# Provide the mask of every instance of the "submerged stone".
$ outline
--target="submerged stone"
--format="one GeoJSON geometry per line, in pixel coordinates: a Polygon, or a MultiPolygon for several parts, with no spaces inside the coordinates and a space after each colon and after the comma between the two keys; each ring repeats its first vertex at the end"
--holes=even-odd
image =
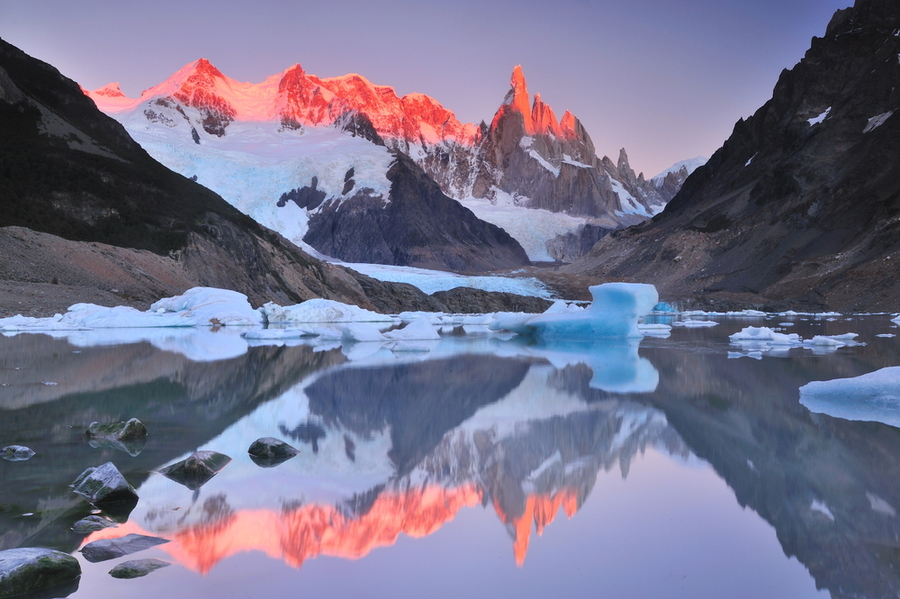
{"type": "Polygon", "coordinates": [[[95,563],[120,557],[148,549],[155,546],[170,542],[166,539],[131,533],[119,538],[103,539],[89,543],[82,548],[81,552],[87,561],[95,563]]]}
{"type": "Polygon", "coordinates": [[[292,458],[301,452],[292,446],[276,438],[270,437],[265,437],[256,440],[251,445],[248,450],[251,460],[256,464],[262,467],[274,467],[292,458]]]}
{"type": "Polygon", "coordinates": [[[8,461],[24,461],[29,459],[35,455],[34,451],[27,447],[18,445],[10,445],[12,446],[7,446],[0,449],[0,457],[8,461]]]}
{"type": "Polygon", "coordinates": [[[106,511],[119,513],[126,510],[130,512],[138,500],[138,496],[135,490],[124,478],[112,462],[108,462],[100,466],[88,468],[72,483],[73,491],[82,496],[94,505],[106,511]]]}
{"type": "Polygon", "coordinates": [[[208,482],[232,460],[229,456],[213,451],[202,450],[194,453],[186,459],[159,470],[161,474],[191,490],[196,490],[208,482]]]}
{"type": "Polygon", "coordinates": [[[72,527],[72,531],[79,534],[86,534],[110,527],[116,526],[116,522],[98,515],[90,515],[76,522],[72,527]]]}
{"type": "Polygon", "coordinates": [[[81,568],[77,559],[63,552],[42,548],[19,548],[0,551],[0,597],[11,597],[39,592],[43,590],[52,590],[51,596],[63,596],[77,590],[77,580],[81,573],[81,568]],[[64,584],[65,588],[59,586],[64,584]]]}
{"type": "Polygon", "coordinates": [[[113,578],[128,579],[141,577],[146,575],[153,571],[170,565],[170,563],[157,559],[152,558],[140,560],[132,560],[120,563],[108,572],[113,578]]]}
{"type": "Polygon", "coordinates": [[[146,443],[148,432],[144,424],[136,418],[132,418],[125,422],[105,424],[94,422],[88,427],[86,434],[92,447],[99,448],[110,448],[124,451],[133,456],[138,455],[146,443]]]}

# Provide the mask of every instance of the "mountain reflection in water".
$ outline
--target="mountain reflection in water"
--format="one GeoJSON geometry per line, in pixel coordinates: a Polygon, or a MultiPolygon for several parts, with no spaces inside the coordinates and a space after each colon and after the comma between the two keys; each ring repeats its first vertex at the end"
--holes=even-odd
{"type": "Polygon", "coordinates": [[[407,537],[428,537],[458,517],[465,507],[490,510],[509,536],[511,562],[527,570],[529,545],[562,514],[576,522],[600,475],[617,469],[625,480],[633,464],[649,449],[688,464],[708,463],[733,490],[739,505],[751,508],[774,527],[784,555],[797,557],[831,596],[884,596],[900,590],[895,558],[900,532],[895,511],[900,504],[900,435],[886,424],[850,422],[808,412],[797,400],[797,389],[806,382],[861,374],[896,362],[896,341],[874,337],[885,324],[852,323],[866,345],[818,356],[801,353],[757,360],[728,358],[727,334],[741,328],[673,331],[673,339],[587,345],[533,346],[514,340],[445,338],[427,353],[393,354],[373,348],[253,347],[239,357],[201,363],[142,344],[77,349],[39,334],[0,339],[0,411],[0,442],[30,445],[39,455],[24,464],[0,463],[0,548],[42,545],[73,551],[88,542],[138,533],[170,539],[153,554],[169,558],[191,570],[208,574],[226,559],[245,552],[261,552],[296,568],[321,555],[355,560],[407,537]],[[68,528],[92,509],[66,487],[84,468],[112,460],[139,492],[140,501],[126,523],[81,538],[68,528]],[[139,417],[151,432],[146,448],[135,458],[111,449],[92,449],[82,437],[89,422],[125,420],[139,417]],[[195,493],[154,472],[201,448],[225,453],[234,460],[195,493]],[[302,452],[274,468],[259,468],[245,453],[259,437],[283,438],[302,452]],[[39,521],[18,516],[26,512],[40,513],[39,521]]]}

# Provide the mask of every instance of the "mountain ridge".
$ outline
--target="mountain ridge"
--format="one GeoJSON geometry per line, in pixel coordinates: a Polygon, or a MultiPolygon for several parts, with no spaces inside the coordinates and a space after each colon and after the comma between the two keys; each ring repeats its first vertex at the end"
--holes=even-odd
{"type": "Polygon", "coordinates": [[[823,38],[814,37],[802,61],[780,75],[771,99],[746,120],[738,120],[731,135],[705,165],[695,171],[661,213],[644,224],[608,235],[566,272],[655,283],[663,295],[691,302],[694,297],[711,306],[747,305],[768,309],[793,309],[863,311],[895,309],[900,287],[893,265],[900,253],[900,104],[900,6],[883,0],[858,0],[853,7],[835,12],[823,38]]]}

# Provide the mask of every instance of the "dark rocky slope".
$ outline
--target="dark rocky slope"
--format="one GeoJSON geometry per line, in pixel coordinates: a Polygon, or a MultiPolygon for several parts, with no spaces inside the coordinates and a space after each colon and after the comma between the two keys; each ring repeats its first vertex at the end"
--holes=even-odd
{"type": "Polygon", "coordinates": [[[731,136],[705,166],[696,171],[662,213],[647,223],[605,237],[570,271],[602,277],[655,283],[665,297],[709,304],[847,310],[896,310],[900,293],[895,264],[900,257],[900,113],[900,4],[885,0],[858,0],[854,7],[836,12],[823,38],[813,38],[811,48],[793,69],[782,72],[771,99],[747,120],[738,121],[731,136]]]}
{"type": "Polygon", "coordinates": [[[480,220],[469,210],[443,193],[440,188],[412,159],[400,152],[394,152],[395,160],[387,173],[391,188],[388,201],[363,191],[341,201],[327,202],[309,217],[309,230],[303,240],[328,255],[350,262],[371,262],[466,272],[481,272],[504,268],[512,268],[529,264],[525,251],[504,229],[480,220]]]}

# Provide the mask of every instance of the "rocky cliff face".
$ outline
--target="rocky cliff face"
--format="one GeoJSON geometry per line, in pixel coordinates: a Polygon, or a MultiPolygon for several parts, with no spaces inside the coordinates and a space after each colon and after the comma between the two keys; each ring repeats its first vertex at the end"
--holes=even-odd
{"type": "MultiPolygon", "coordinates": [[[[342,201],[327,202],[311,216],[304,241],[328,255],[352,262],[372,262],[467,272],[486,271],[529,263],[524,250],[502,229],[478,219],[467,209],[445,195],[414,161],[397,151],[394,162],[387,173],[391,188],[388,202],[364,189],[342,201]]],[[[352,176],[346,182],[352,183],[352,176]]]]}
{"type": "MultiPolygon", "coordinates": [[[[598,219],[597,223],[612,229],[639,222],[658,212],[671,197],[671,189],[634,173],[623,148],[615,164],[608,157],[598,158],[590,137],[578,119],[567,110],[558,122],[553,110],[536,94],[532,103],[521,67],[515,67],[511,79],[511,88],[484,135],[477,145],[478,167],[469,188],[458,190],[458,194],[491,199],[499,192],[512,195],[525,206],[598,219]]],[[[437,180],[441,181],[441,173],[433,173],[437,180]]]]}
{"type": "Polygon", "coordinates": [[[703,168],[696,171],[662,213],[646,224],[607,236],[571,271],[655,283],[664,296],[687,298],[701,297],[711,302],[852,310],[895,309],[900,287],[894,263],[900,256],[900,137],[900,6],[884,0],[858,0],[854,7],[836,12],[823,38],[813,38],[810,50],[793,69],[782,72],[771,99],[747,120],[738,121],[731,136],[703,168]]]}

